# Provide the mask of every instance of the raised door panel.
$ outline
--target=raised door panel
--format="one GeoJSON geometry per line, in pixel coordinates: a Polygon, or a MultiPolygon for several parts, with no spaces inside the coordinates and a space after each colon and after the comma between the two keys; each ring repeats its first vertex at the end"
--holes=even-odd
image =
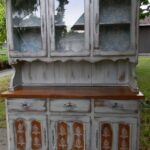
{"type": "Polygon", "coordinates": [[[54,116],[50,118],[50,147],[52,147],[52,150],[90,150],[90,125],[89,118],[83,117],[74,117],[76,116],[68,117],[65,116],[63,117],[54,116]]]}
{"type": "Polygon", "coordinates": [[[89,0],[81,0],[79,1],[75,0],[61,1],[53,0],[49,0],[49,14],[48,21],[49,19],[48,28],[49,37],[48,42],[51,55],[52,56],[86,56],[90,55],[89,48],[89,20],[89,15],[90,17],[89,10],[90,6],[89,8],[90,3],[89,0]]]}
{"type": "Polygon", "coordinates": [[[38,115],[38,119],[37,116],[30,115],[30,117],[28,116],[23,115],[21,116],[9,115],[9,133],[10,137],[9,146],[9,150],[27,150],[31,149],[36,150],[47,150],[47,132],[46,121],[46,117],[38,115]]]}
{"type": "Polygon", "coordinates": [[[137,119],[135,118],[126,118],[122,117],[122,118],[113,117],[107,118],[96,118],[96,130],[95,135],[96,133],[95,140],[96,150],[133,150],[138,149],[137,144],[137,137],[138,133],[137,124],[137,119]]]}
{"type": "Polygon", "coordinates": [[[10,54],[11,57],[31,57],[42,56],[46,56],[46,17],[45,4],[45,0],[21,0],[23,1],[17,0],[7,0],[7,18],[8,38],[8,42],[10,54]]]}
{"type": "Polygon", "coordinates": [[[95,0],[94,3],[93,7],[94,11],[93,17],[94,35],[94,55],[135,55],[136,49],[137,49],[136,45],[137,41],[136,37],[137,35],[137,24],[138,6],[138,2],[133,0],[123,0],[125,1],[119,0],[95,0]]]}

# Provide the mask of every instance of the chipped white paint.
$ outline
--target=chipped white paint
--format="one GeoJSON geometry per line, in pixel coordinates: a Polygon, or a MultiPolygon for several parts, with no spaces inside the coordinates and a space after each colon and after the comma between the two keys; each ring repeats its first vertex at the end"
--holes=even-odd
{"type": "MultiPolygon", "coordinates": [[[[117,0],[117,5],[115,0],[85,0],[84,6],[85,22],[85,44],[84,42],[85,48],[80,51],[80,49],[74,50],[79,46],[75,42],[76,47],[71,50],[63,52],[56,51],[55,44],[55,29],[54,0],[40,0],[41,14],[41,22],[40,26],[41,30],[41,35],[42,49],[38,52],[21,52],[14,49],[14,42],[11,0],[6,0],[7,16],[7,37],[9,53],[9,62],[12,64],[14,72],[10,85],[9,90],[13,90],[19,86],[103,86],[129,86],[134,91],[138,91],[135,72],[137,62],[138,50],[138,10],[139,0],[124,0],[126,1],[117,0]]],[[[131,130],[130,137],[130,150],[138,150],[139,138],[139,104],[136,100],[128,101],[111,100],[113,101],[104,100],[96,101],[88,99],[83,100],[69,99],[35,99],[16,98],[12,99],[8,99],[6,103],[7,113],[8,143],[9,150],[17,150],[16,145],[16,140],[14,122],[19,119],[22,119],[25,123],[27,139],[25,150],[30,150],[32,146],[31,128],[31,124],[33,120],[40,122],[42,130],[42,147],[38,150],[57,150],[57,143],[64,149],[71,150],[74,143],[74,134],[78,137],[75,144],[76,149],[82,149],[80,136],[84,137],[84,150],[100,150],[101,140],[101,127],[103,123],[108,123],[111,125],[113,132],[113,141],[112,150],[118,150],[118,124],[123,122],[129,125],[131,130]],[[65,142],[63,136],[67,134],[62,127],[60,133],[62,138],[59,144],[58,142],[57,125],[59,122],[63,122],[67,124],[68,134],[67,145],[65,142]],[[83,135],[78,127],[74,133],[73,130],[73,123],[79,123],[83,124],[84,131],[83,135]]],[[[103,149],[109,149],[109,141],[105,140],[103,149]]],[[[39,140],[36,136],[33,141],[34,145],[39,146],[39,140]]],[[[34,136],[38,134],[37,128],[34,127],[33,132],[34,136]]],[[[126,131],[122,130],[122,138],[126,138],[126,131]]],[[[122,149],[126,149],[126,143],[122,140],[122,149]]],[[[106,128],[104,134],[105,137],[109,136],[106,128]]],[[[65,47],[69,44],[67,39],[65,47]]],[[[22,132],[20,127],[18,133],[22,132]]],[[[24,143],[20,138],[20,143],[24,143]]]]}

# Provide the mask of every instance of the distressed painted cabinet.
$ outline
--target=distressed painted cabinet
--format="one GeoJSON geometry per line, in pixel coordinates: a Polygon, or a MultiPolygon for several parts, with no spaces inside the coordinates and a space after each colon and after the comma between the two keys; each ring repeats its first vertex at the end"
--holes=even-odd
{"type": "Polygon", "coordinates": [[[50,126],[51,130],[50,139],[52,139],[51,142],[50,146],[52,150],[60,150],[64,149],[68,150],[69,149],[76,150],[80,149],[84,150],[85,149],[90,150],[90,118],[86,117],[72,116],[65,116],[65,115],[62,117],[57,116],[53,115],[55,116],[50,117],[50,126]]]}
{"type": "Polygon", "coordinates": [[[7,38],[9,54],[9,61],[14,71],[8,90],[0,95],[6,98],[7,122],[9,150],[139,150],[139,135],[140,119],[139,106],[140,102],[144,97],[138,88],[135,72],[136,65],[138,61],[138,18],[139,0],[44,0],[6,0],[7,17],[7,38]]]}
{"type": "Polygon", "coordinates": [[[25,5],[25,1],[13,0],[6,0],[7,10],[8,36],[8,44],[12,61],[16,61],[15,57],[22,60],[23,59],[32,58],[32,60],[38,57],[42,57],[45,61],[52,60],[52,59],[45,59],[50,57],[54,58],[57,57],[57,60],[62,60],[65,56],[67,60],[68,59],[75,59],[77,57],[84,57],[88,62],[91,59],[98,60],[94,57],[99,55],[99,59],[106,59],[105,56],[110,56],[121,59],[125,57],[133,59],[137,52],[137,41],[138,33],[137,29],[138,15],[138,7],[139,1],[131,0],[127,0],[123,1],[119,0],[114,0],[110,1],[106,0],[83,0],[79,1],[69,0],[62,1],[56,0],[38,0],[26,1],[25,5]],[[77,56],[74,58],[68,58],[71,56],[77,56]]]}
{"type": "Polygon", "coordinates": [[[34,99],[28,99],[28,100],[29,102],[26,101],[27,99],[16,99],[12,100],[12,99],[7,101],[7,108],[9,113],[8,115],[9,125],[8,127],[10,131],[9,136],[10,142],[9,149],[14,150],[25,150],[34,149],[43,150],[47,150],[48,146],[48,145],[47,136],[48,138],[47,131],[47,116],[45,112],[46,112],[46,101],[42,100],[36,100],[36,105],[34,99]],[[34,112],[38,112],[40,114],[38,114],[34,112]]]}
{"type": "Polygon", "coordinates": [[[137,119],[133,117],[122,117],[124,118],[118,117],[102,117],[100,118],[95,118],[96,120],[96,129],[97,129],[95,138],[96,144],[96,149],[99,150],[99,149],[103,150],[107,149],[111,150],[112,149],[116,150],[129,149],[133,150],[138,149],[137,145],[134,143],[137,143],[137,127],[137,119]]]}

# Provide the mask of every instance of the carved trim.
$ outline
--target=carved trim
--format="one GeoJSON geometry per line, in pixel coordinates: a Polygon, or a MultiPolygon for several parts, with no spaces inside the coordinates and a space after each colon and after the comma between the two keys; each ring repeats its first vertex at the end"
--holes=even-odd
{"type": "Polygon", "coordinates": [[[112,148],[112,138],[113,134],[111,124],[107,123],[103,123],[101,126],[101,150],[111,150],[112,148]]]}
{"type": "Polygon", "coordinates": [[[130,128],[129,124],[120,123],[119,125],[118,140],[118,150],[129,150],[130,140],[130,128]]]}
{"type": "Polygon", "coordinates": [[[68,136],[68,127],[66,123],[62,122],[61,122],[57,124],[57,129],[58,139],[57,144],[58,142],[57,147],[57,149],[60,150],[67,150],[68,146],[67,142],[68,136]]]}
{"type": "Polygon", "coordinates": [[[33,120],[31,124],[31,135],[32,145],[32,149],[36,150],[40,150],[38,149],[42,147],[42,136],[41,127],[41,123],[39,121],[33,120]]]}
{"type": "Polygon", "coordinates": [[[44,57],[42,58],[43,57],[35,58],[15,58],[11,57],[10,60],[10,64],[14,64],[20,61],[34,62],[35,61],[39,60],[45,62],[55,62],[59,61],[61,62],[76,61],[74,62],[86,61],[92,63],[100,62],[102,61],[109,60],[113,62],[116,62],[120,60],[120,59],[123,60],[127,60],[127,58],[130,62],[135,63],[136,63],[136,59],[135,56],[123,56],[115,57],[117,56],[109,57],[96,57],[98,58],[92,57],[93,58],[89,57],[71,57],[67,56],[69,57],[65,57],[61,58],[63,57],[49,58],[44,57]]]}
{"type": "Polygon", "coordinates": [[[16,145],[17,149],[21,150],[25,150],[26,146],[26,129],[24,120],[20,119],[19,119],[15,121],[15,128],[16,134],[15,132],[16,136],[16,145]]]}
{"type": "Polygon", "coordinates": [[[84,150],[85,149],[84,144],[85,140],[84,142],[84,128],[83,123],[79,123],[75,122],[73,125],[73,134],[74,138],[73,145],[73,149],[71,150],[84,150]]]}

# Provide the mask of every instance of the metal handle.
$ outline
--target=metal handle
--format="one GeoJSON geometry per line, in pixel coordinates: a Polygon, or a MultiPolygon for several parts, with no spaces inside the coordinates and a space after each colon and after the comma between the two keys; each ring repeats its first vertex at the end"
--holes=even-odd
{"type": "Polygon", "coordinates": [[[98,148],[99,135],[98,130],[96,132],[96,148],[98,148]]]}
{"type": "Polygon", "coordinates": [[[119,109],[123,109],[123,105],[119,105],[118,103],[114,103],[112,106],[112,108],[119,109]]]}
{"type": "Polygon", "coordinates": [[[74,104],[70,102],[66,104],[64,104],[64,106],[65,108],[70,111],[75,109],[77,107],[76,104],[74,104]]]}
{"type": "Polygon", "coordinates": [[[30,105],[32,104],[27,103],[23,103],[22,106],[22,107],[26,109],[32,106],[30,105]]]}
{"type": "Polygon", "coordinates": [[[97,31],[98,27],[99,28],[98,24],[99,26],[99,19],[98,14],[96,14],[95,19],[96,24],[95,25],[96,33],[97,31]]]}
{"type": "Polygon", "coordinates": [[[46,133],[46,129],[44,129],[44,142],[46,146],[47,141],[46,140],[47,138],[46,133]]]}

